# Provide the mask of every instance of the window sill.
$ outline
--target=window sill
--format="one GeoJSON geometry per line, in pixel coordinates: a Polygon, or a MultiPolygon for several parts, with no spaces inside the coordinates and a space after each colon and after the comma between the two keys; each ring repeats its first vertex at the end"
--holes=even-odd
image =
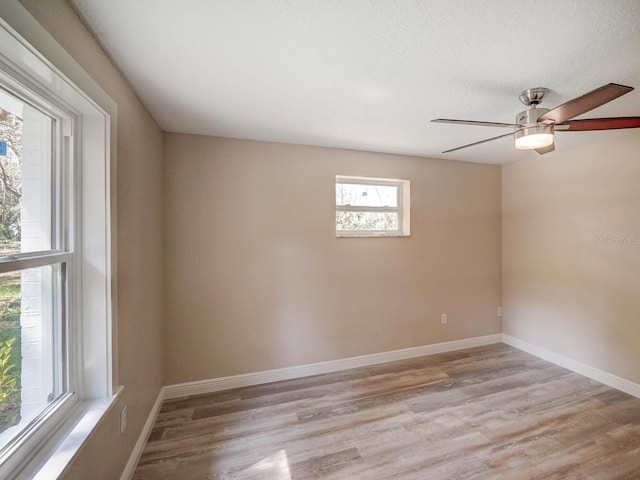
{"type": "Polygon", "coordinates": [[[365,234],[338,233],[336,233],[336,238],[389,238],[406,237],[410,237],[410,234],[399,233],[387,233],[365,234]]]}
{"type": "Polygon", "coordinates": [[[20,480],[50,480],[60,478],[64,473],[80,451],[87,440],[92,434],[105,416],[112,408],[123,390],[121,386],[114,395],[105,398],[83,402],[76,408],[69,418],[60,428],[41,450],[39,454],[25,467],[15,479],[20,480]]]}

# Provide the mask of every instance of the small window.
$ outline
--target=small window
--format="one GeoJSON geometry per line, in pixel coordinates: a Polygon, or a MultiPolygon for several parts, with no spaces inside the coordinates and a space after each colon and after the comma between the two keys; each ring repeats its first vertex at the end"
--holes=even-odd
{"type": "Polygon", "coordinates": [[[409,218],[409,203],[410,193],[408,180],[386,179],[359,177],[336,176],[336,236],[408,236],[410,231],[409,218]]]}

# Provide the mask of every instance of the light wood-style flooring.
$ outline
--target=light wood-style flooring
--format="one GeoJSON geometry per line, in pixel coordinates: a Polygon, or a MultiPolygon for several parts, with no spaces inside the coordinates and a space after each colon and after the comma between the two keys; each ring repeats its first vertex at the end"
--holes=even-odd
{"type": "Polygon", "coordinates": [[[133,478],[137,480],[170,480],[258,479],[275,480],[325,479],[418,479],[422,480],[509,479],[640,480],[640,400],[508,346],[499,344],[300,379],[173,400],[165,402],[133,478]]]}

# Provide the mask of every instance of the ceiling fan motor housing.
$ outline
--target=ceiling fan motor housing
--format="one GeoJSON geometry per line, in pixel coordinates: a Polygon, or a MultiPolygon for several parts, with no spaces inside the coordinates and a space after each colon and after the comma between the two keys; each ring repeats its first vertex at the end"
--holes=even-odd
{"type": "Polygon", "coordinates": [[[551,124],[538,123],[538,118],[549,111],[549,109],[543,108],[532,108],[519,113],[516,118],[516,124],[523,126],[514,132],[514,138],[515,144],[517,149],[534,149],[547,146],[553,143],[554,126],[551,124]]]}
{"type": "Polygon", "coordinates": [[[525,127],[533,126],[538,125],[538,118],[551,110],[544,108],[532,108],[519,113],[516,118],[516,124],[525,127]]]}

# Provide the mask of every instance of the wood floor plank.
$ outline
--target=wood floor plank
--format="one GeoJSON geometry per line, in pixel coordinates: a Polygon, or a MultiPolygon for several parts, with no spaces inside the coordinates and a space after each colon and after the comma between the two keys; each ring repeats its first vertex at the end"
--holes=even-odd
{"type": "Polygon", "coordinates": [[[640,480],[640,400],[505,345],[498,344],[292,380],[172,400],[164,402],[134,475],[134,480],[212,480],[216,479],[331,480],[347,479],[512,480],[640,480]]]}

